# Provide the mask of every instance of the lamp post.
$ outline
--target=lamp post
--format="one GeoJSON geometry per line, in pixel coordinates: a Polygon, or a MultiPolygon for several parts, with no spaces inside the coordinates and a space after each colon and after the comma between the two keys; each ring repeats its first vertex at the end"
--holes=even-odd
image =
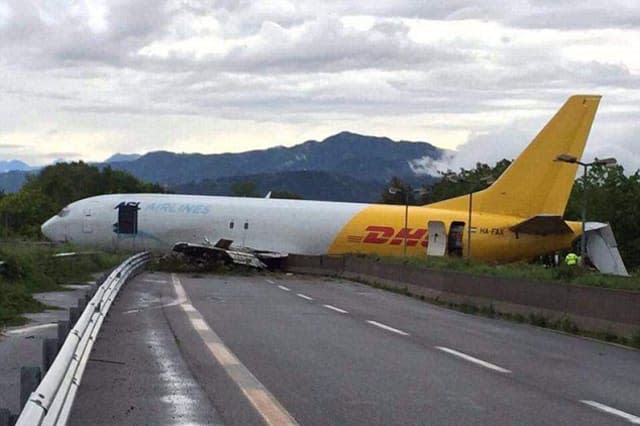
{"type": "Polygon", "coordinates": [[[585,163],[578,160],[576,156],[564,153],[562,153],[557,155],[555,161],[563,162],[583,166],[583,196],[581,212],[582,229],[580,247],[580,263],[583,268],[585,266],[586,242],[585,225],[586,227],[586,214],[587,204],[586,187],[587,171],[589,167],[596,165],[603,165],[606,167],[614,167],[617,163],[616,158],[596,159],[589,163],[585,163]]]}
{"type": "MultiPolygon", "coordinates": [[[[445,174],[444,178],[454,183],[467,183],[469,195],[468,210],[467,237],[467,254],[466,256],[468,262],[471,257],[471,236],[472,220],[473,198],[473,182],[468,179],[463,178],[453,174],[445,174]]],[[[484,183],[488,185],[492,184],[495,180],[494,176],[488,175],[488,176],[479,177],[479,181],[484,183]]]]}
{"type": "Polygon", "coordinates": [[[403,241],[403,256],[406,257],[408,226],[408,215],[409,193],[423,194],[427,192],[423,189],[418,189],[409,191],[403,188],[395,187],[390,187],[388,190],[389,193],[393,195],[400,193],[404,194],[405,200],[404,230],[403,233],[404,236],[403,241]]]}

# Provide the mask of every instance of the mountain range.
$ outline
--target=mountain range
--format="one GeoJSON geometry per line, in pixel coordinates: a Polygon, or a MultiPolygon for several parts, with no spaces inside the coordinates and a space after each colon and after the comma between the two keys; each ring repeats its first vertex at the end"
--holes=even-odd
{"type": "MultiPolygon", "coordinates": [[[[103,163],[98,163],[99,167],[109,166],[115,169],[129,172],[141,180],[162,184],[174,192],[216,195],[230,195],[234,183],[252,181],[258,193],[265,193],[269,191],[289,191],[308,199],[347,201],[375,201],[393,176],[413,185],[431,182],[432,177],[417,172],[413,164],[423,159],[438,160],[442,155],[442,150],[426,142],[394,141],[385,137],[368,136],[347,132],[342,132],[320,141],[311,140],[291,147],[279,147],[238,153],[212,154],[191,154],[162,151],[151,152],[143,155],[131,154],[116,154],[103,163]]],[[[24,179],[26,171],[0,174],[0,189],[11,192],[16,190],[16,173],[21,173],[24,179]]]]}
{"type": "Polygon", "coordinates": [[[6,161],[0,161],[0,173],[3,173],[11,171],[29,171],[33,169],[32,167],[25,163],[19,160],[10,160],[6,161]]]}

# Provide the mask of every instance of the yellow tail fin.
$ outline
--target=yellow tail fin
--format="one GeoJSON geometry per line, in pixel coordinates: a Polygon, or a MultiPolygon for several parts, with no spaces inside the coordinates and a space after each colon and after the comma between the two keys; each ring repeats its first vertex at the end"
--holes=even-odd
{"type": "MultiPolygon", "coordinates": [[[[555,161],[558,154],[568,154],[580,159],[601,97],[594,95],[576,95],[569,98],[563,106],[538,134],[529,145],[500,177],[495,183],[485,190],[473,194],[473,211],[517,216],[526,218],[541,214],[563,216],[575,177],[578,165],[555,161]]],[[[455,210],[468,210],[468,197],[464,196],[432,204],[431,207],[455,210]]]]}

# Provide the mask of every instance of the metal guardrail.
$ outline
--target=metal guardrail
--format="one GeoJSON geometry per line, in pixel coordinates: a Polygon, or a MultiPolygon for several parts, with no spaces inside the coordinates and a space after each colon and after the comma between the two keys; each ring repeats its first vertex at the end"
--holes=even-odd
{"type": "Polygon", "coordinates": [[[150,253],[142,252],[129,258],[116,268],[107,278],[90,301],[74,327],[69,334],[53,363],[35,391],[30,396],[16,423],[17,426],[49,425],[63,425],[67,423],[76,394],[92,348],[103,321],[112,303],[122,286],[132,274],[136,273],[150,258],[150,253]]]}

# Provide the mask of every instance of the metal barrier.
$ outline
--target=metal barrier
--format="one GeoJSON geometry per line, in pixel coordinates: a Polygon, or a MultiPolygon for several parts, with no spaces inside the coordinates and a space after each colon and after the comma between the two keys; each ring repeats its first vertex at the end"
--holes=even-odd
{"type": "Polygon", "coordinates": [[[103,321],[110,307],[122,286],[132,274],[136,273],[150,258],[150,253],[142,252],[129,258],[115,269],[108,277],[91,300],[66,339],[52,365],[37,388],[30,396],[16,423],[19,426],[46,425],[63,425],[67,423],[76,394],[92,348],[103,321]]]}

